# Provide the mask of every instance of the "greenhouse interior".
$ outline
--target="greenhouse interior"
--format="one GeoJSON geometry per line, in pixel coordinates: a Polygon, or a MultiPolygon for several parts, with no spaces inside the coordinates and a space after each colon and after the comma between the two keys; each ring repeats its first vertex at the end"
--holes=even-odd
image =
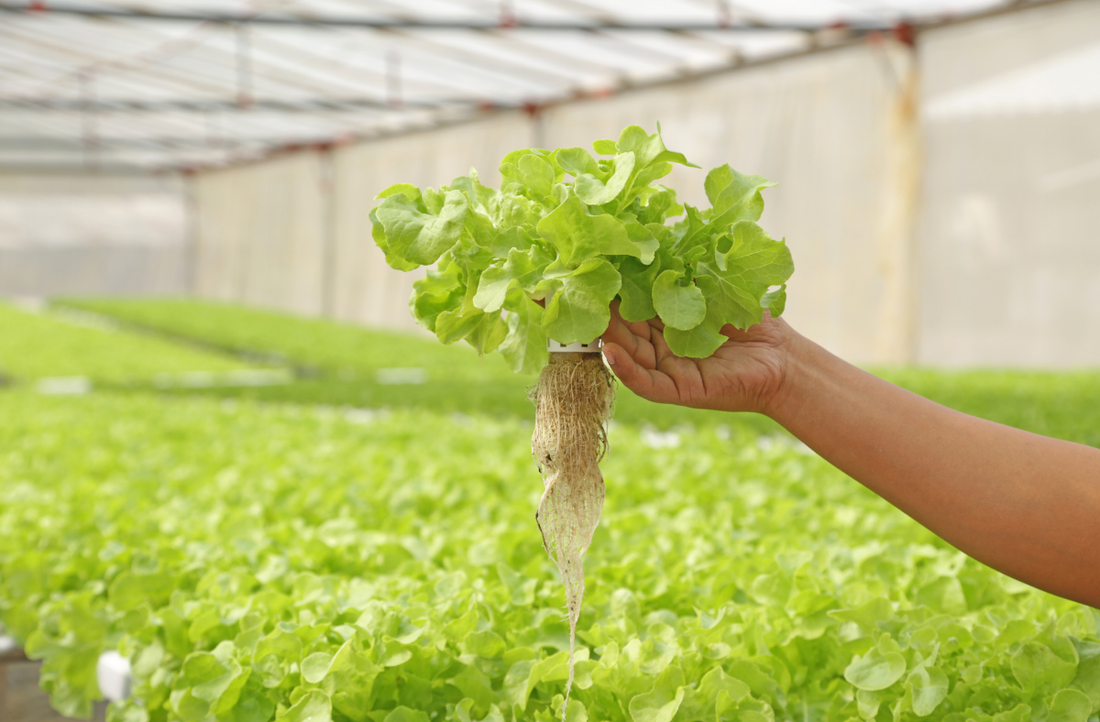
{"type": "Polygon", "coordinates": [[[1100,1],[1068,0],[0,0],[0,722],[711,722],[1100,722],[1100,1]]]}

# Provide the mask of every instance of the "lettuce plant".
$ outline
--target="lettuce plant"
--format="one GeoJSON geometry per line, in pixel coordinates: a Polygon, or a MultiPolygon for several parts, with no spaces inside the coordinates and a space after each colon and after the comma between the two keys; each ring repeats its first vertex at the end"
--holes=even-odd
{"type": "Polygon", "coordinates": [[[778,317],[785,305],[785,284],[794,268],[786,243],[772,239],[756,222],[763,211],[762,189],[775,185],[758,175],[745,175],[725,165],[710,170],[703,185],[712,208],[701,209],[679,203],[675,191],[657,183],[677,164],[694,167],[682,154],[667,150],[660,136],[631,125],[615,140],[593,142],[596,158],[583,148],[523,149],[508,154],[500,164],[501,190],[484,187],[474,171],[437,190],[400,183],[381,192],[382,203],[371,212],[374,239],[393,268],[406,271],[427,265],[427,277],[417,282],[410,307],[418,322],[448,344],[464,339],[482,353],[500,350],[516,372],[538,372],[547,362],[546,337],[564,344],[591,342],[608,327],[610,303],[618,297],[622,316],[632,322],[660,316],[666,325],[665,336],[673,353],[687,357],[709,357],[725,340],[720,331],[727,323],[744,330],[761,320],[765,308],[778,317]]]}

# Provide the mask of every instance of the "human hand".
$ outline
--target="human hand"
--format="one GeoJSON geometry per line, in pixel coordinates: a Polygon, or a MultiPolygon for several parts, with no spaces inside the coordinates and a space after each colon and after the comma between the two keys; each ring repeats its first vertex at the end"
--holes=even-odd
{"type": "Polygon", "coordinates": [[[728,411],[752,411],[766,413],[782,385],[791,342],[797,334],[781,319],[775,319],[766,311],[762,322],[745,331],[726,325],[721,332],[730,339],[706,359],[681,358],[671,352],[663,336],[664,325],[658,317],[645,322],[626,322],[619,313],[619,301],[614,301],[611,308],[611,322],[603,336],[605,357],[615,374],[625,386],[640,396],[654,402],[728,411]]]}

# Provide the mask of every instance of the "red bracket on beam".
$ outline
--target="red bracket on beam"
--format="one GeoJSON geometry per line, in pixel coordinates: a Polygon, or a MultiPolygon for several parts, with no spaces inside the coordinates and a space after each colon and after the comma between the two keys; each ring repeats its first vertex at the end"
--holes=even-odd
{"type": "Polygon", "coordinates": [[[893,28],[893,34],[898,41],[910,47],[914,47],[916,43],[916,30],[915,26],[907,22],[901,22],[893,28]]]}

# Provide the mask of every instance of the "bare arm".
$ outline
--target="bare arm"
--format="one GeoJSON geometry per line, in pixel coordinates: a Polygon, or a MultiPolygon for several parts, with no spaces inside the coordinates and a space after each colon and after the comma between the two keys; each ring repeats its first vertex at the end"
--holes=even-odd
{"type": "Polygon", "coordinates": [[[1093,606],[1100,606],[1100,449],[1048,438],[963,414],[896,387],[845,362],[793,331],[784,321],[770,319],[746,332],[726,327],[731,340],[709,359],[695,360],[673,357],[664,343],[659,319],[645,324],[627,324],[615,313],[605,338],[605,354],[622,383],[649,400],[707,408],[764,412],[826,459],[962,551],[1004,573],[1049,592],[1093,606]]]}

